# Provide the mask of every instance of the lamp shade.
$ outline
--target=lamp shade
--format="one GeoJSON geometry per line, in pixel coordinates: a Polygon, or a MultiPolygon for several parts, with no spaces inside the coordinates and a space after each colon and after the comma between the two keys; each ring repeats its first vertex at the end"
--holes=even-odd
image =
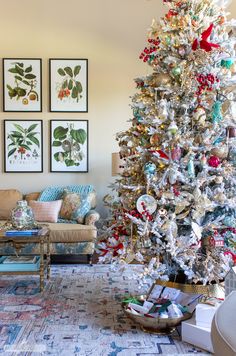
{"type": "Polygon", "coordinates": [[[120,154],[117,152],[113,153],[112,154],[112,176],[115,176],[121,174],[123,170],[124,166],[124,160],[120,158],[120,154]]]}

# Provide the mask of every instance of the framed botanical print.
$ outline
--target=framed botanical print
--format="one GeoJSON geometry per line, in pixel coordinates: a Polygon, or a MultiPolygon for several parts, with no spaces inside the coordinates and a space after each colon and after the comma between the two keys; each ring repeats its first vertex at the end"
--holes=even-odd
{"type": "Polygon", "coordinates": [[[4,172],[20,173],[31,172],[43,172],[43,145],[42,120],[32,120],[28,119],[26,120],[4,120],[4,172]]]}
{"type": "Polygon", "coordinates": [[[3,58],[3,112],[42,112],[42,59],[10,58],[3,58]]]}
{"type": "Polygon", "coordinates": [[[50,172],[88,172],[88,120],[50,120],[50,172]]]}
{"type": "Polygon", "coordinates": [[[88,59],[49,59],[49,86],[50,112],[88,112],[88,59]]]}

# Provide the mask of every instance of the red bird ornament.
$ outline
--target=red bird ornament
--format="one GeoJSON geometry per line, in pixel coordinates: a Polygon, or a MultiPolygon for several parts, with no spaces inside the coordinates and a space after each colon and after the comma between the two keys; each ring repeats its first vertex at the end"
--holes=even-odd
{"type": "Polygon", "coordinates": [[[217,48],[221,47],[217,44],[212,43],[207,41],[212,32],[214,26],[215,25],[211,24],[208,29],[204,31],[201,35],[201,40],[195,39],[192,46],[193,51],[196,51],[199,47],[207,52],[209,52],[213,49],[211,48],[217,48]]]}

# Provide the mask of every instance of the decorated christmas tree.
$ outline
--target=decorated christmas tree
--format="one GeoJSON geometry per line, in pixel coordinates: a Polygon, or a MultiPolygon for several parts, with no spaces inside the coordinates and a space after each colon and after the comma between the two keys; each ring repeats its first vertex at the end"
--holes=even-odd
{"type": "Polygon", "coordinates": [[[151,74],[134,80],[138,90],[132,98],[132,116],[130,129],[117,134],[121,158],[125,161],[122,175],[111,185],[116,194],[106,196],[105,201],[111,210],[111,219],[104,229],[98,246],[101,262],[110,262],[121,265],[138,262],[144,266],[140,279],[144,282],[148,279],[172,280],[187,283],[211,284],[223,279],[230,267],[236,260],[235,250],[236,244],[236,123],[235,100],[236,78],[234,20],[228,20],[226,10],[229,0],[163,0],[169,9],[158,25],[154,20],[149,31],[147,46],[140,55],[140,59],[151,67],[151,74]]]}

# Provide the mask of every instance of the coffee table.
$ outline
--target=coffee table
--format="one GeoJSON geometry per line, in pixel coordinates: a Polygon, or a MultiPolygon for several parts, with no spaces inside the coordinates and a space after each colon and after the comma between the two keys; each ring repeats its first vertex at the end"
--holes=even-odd
{"type": "MultiPolygon", "coordinates": [[[[16,235],[6,236],[4,230],[0,230],[0,243],[9,244],[15,248],[16,254],[18,256],[21,250],[25,245],[33,243],[39,244],[40,248],[39,257],[39,268],[35,270],[35,268],[27,270],[23,270],[17,271],[17,266],[14,271],[10,270],[0,270],[0,275],[4,274],[15,275],[40,275],[40,293],[44,288],[44,272],[46,267],[47,279],[51,278],[50,277],[50,266],[51,262],[50,255],[50,230],[46,228],[42,228],[39,232],[39,234],[35,236],[30,236],[16,235]],[[45,249],[46,251],[46,264],[44,264],[44,255],[45,249]],[[45,248],[46,245],[46,249],[45,248]]],[[[15,264],[14,268],[17,265],[15,264]]]]}

